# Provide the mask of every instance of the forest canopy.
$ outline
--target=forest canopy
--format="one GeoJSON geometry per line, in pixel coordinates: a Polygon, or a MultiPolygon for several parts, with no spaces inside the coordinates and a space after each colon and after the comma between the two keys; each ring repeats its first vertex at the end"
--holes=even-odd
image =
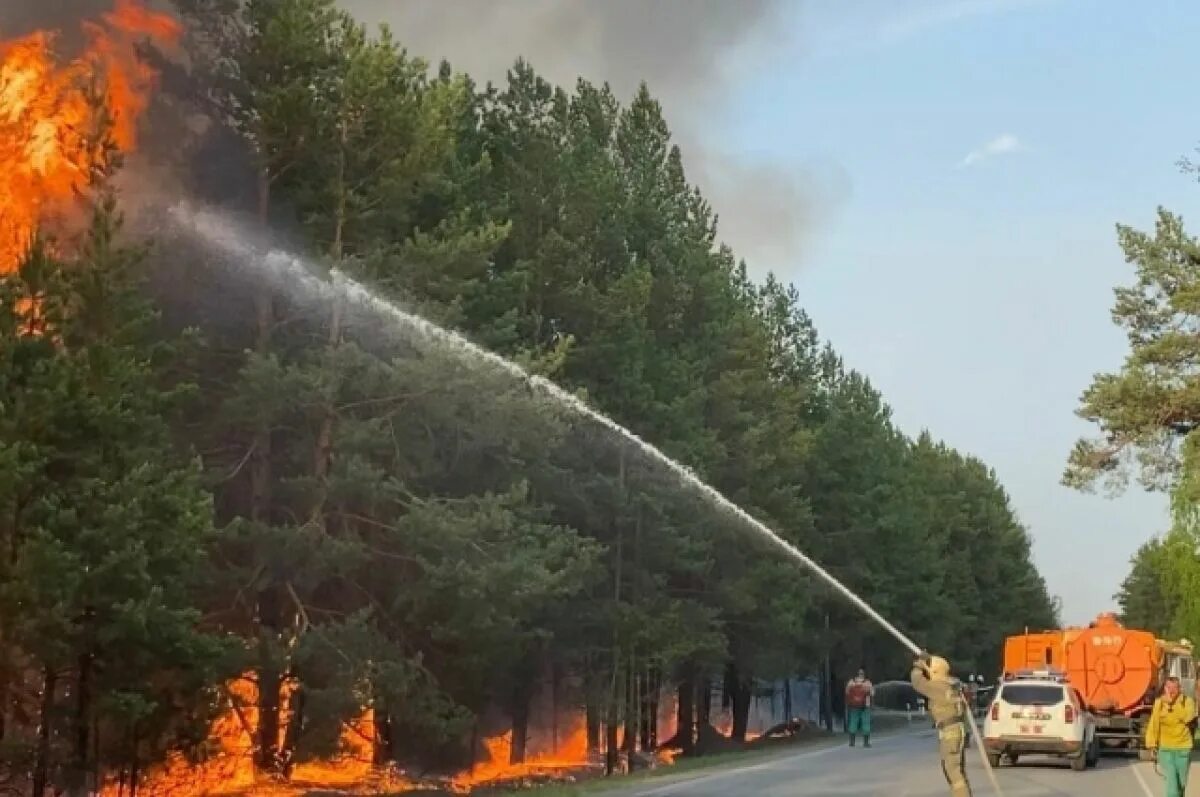
{"type": "MultiPolygon", "coordinates": [[[[525,756],[535,697],[549,691],[556,711],[583,718],[589,747],[616,756],[668,742],[688,752],[709,722],[714,683],[730,702],[733,738],[742,738],[756,683],[817,674],[827,655],[838,679],[862,665],[881,676],[905,674],[909,653],[827,589],[611,433],[533,394],[506,375],[419,345],[348,299],[317,301],[185,239],[124,229],[119,159],[103,157],[87,195],[89,226],[74,238],[36,244],[14,269],[0,272],[0,550],[0,740],[0,771],[68,785],[105,772],[136,780],[174,752],[201,759],[211,720],[233,705],[245,721],[255,770],[278,777],[340,750],[346,726],[365,727],[373,764],[456,772],[480,758],[481,739],[511,730],[513,761],[525,756]],[[677,707],[674,728],[657,728],[657,704],[671,696],[677,707]]],[[[758,281],[719,239],[715,212],[693,184],[649,86],[627,100],[582,77],[571,89],[551,85],[520,60],[499,87],[409,57],[388,31],[369,32],[326,0],[178,0],[190,70],[169,77],[147,122],[172,135],[148,140],[142,156],[187,163],[190,195],[296,244],[320,272],[334,269],[566,388],[666,452],[818,561],[928,649],[946,654],[959,672],[996,673],[1005,634],[1057,624],[1056,609],[1030,557],[1030,541],[994,471],[924,432],[913,438],[896,427],[884,397],[817,333],[799,289],[771,276],[758,281]]]]}

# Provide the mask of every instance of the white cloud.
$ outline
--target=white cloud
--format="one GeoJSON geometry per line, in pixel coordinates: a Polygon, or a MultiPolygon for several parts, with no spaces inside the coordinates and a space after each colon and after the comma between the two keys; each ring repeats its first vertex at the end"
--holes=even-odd
{"type": "Polygon", "coordinates": [[[970,167],[976,163],[987,158],[1016,153],[1023,149],[1021,142],[1015,135],[1006,133],[998,136],[976,149],[967,154],[959,164],[960,168],[970,167]]]}

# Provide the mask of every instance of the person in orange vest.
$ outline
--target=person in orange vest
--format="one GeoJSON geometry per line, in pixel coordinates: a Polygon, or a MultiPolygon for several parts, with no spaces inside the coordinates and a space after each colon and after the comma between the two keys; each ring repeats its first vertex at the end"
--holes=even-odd
{"type": "Polygon", "coordinates": [[[856,734],[861,733],[864,739],[864,747],[870,747],[871,721],[871,710],[873,695],[873,686],[870,680],[866,678],[865,670],[860,668],[857,672],[855,677],[847,683],[845,694],[847,710],[847,717],[846,728],[849,735],[849,743],[851,747],[855,746],[856,734]]]}

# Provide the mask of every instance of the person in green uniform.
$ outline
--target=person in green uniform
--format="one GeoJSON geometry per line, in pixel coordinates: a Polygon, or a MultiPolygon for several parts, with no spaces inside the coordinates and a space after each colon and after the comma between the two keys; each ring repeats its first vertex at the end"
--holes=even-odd
{"type": "Polygon", "coordinates": [[[1179,679],[1172,676],[1165,681],[1161,695],[1155,700],[1150,720],[1145,731],[1145,746],[1156,755],[1159,770],[1165,779],[1165,797],[1185,797],[1197,718],[1196,702],[1191,698],[1182,694],[1179,679]]]}
{"type": "Polygon", "coordinates": [[[971,797],[972,793],[965,771],[965,755],[967,736],[965,706],[960,688],[952,678],[949,664],[945,658],[924,653],[914,661],[910,677],[914,688],[926,699],[927,707],[938,733],[939,751],[943,773],[949,786],[952,797],[971,797]]]}

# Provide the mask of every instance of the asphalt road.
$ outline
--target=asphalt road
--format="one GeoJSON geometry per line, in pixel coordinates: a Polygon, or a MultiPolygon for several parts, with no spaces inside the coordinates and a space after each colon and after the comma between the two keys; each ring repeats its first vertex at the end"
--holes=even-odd
{"type": "MultiPolygon", "coordinates": [[[[740,766],[696,772],[614,793],[626,797],[875,797],[947,797],[949,793],[936,757],[936,742],[931,730],[885,736],[873,741],[872,749],[838,746],[786,754],[740,766]]],[[[1006,797],[1161,797],[1164,788],[1151,763],[1138,763],[1131,758],[1104,756],[1097,768],[1079,772],[1072,771],[1065,760],[1039,757],[1024,759],[1016,766],[1004,765],[995,773],[1006,797]]],[[[993,794],[975,747],[968,750],[969,777],[975,797],[989,797],[993,794]]],[[[1190,786],[1200,795],[1200,762],[1192,769],[1190,786]]]]}

